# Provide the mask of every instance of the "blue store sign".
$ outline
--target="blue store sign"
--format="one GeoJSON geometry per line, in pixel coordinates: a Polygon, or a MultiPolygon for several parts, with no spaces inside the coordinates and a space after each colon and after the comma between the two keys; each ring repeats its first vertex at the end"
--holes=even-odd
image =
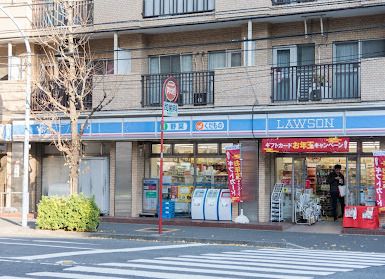
{"type": "MultiPolygon", "coordinates": [[[[172,119],[165,124],[166,137],[185,139],[194,138],[211,138],[219,136],[223,138],[260,138],[286,136],[284,137],[329,136],[348,136],[355,135],[360,136],[385,135],[385,111],[373,111],[361,112],[318,113],[266,114],[251,115],[249,114],[239,115],[199,116],[184,117],[180,120],[172,119]]],[[[86,130],[85,136],[90,139],[101,139],[105,138],[112,139],[158,139],[160,130],[160,118],[152,117],[144,118],[98,119],[90,121],[90,128],[86,130]]],[[[31,139],[35,141],[47,139],[47,131],[38,123],[31,123],[31,139]]],[[[12,140],[23,140],[24,128],[23,122],[15,121],[12,126],[12,140]]],[[[64,132],[68,130],[67,124],[62,124],[58,129],[64,132]]]]}

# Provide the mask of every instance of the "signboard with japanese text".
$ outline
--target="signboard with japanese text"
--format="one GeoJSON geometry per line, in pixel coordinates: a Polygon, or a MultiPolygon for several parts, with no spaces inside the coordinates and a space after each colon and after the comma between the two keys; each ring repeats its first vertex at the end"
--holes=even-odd
{"type": "Polygon", "coordinates": [[[376,203],[379,208],[379,212],[381,213],[385,213],[385,151],[378,151],[373,153],[374,155],[374,161],[375,169],[374,167],[375,175],[375,183],[376,199],[376,203]]]}
{"type": "Polygon", "coordinates": [[[349,151],[349,138],[280,138],[278,139],[263,139],[262,144],[263,152],[268,153],[328,153],[345,153],[349,151]]]}
{"type": "Polygon", "coordinates": [[[164,100],[163,104],[164,116],[175,117],[178,115],[178,108],[179,88],[178,83],[176,79],[171,76],[165,80],[163,84],[163,88],[164,100]]]}
{"type": "Polygon", "coordinates": [[[177,103],[169,102],[164,102],[164,116],[173,117],[177,117],[178,115],[178,105],[177,103]]]}
{"type": "Polygon", "coordinates": [[[228,185],[231,195],[232,202],[240,202],[241,200],[242,181],[241,172],[241,162],[240,145],[234,145],[233,146],[226,148],[226,163],[228,175],[228,185]]]}
{"type": "Polygon", "coordinates": [[[143,182],[143,212],[156,212],[157,205],[158,199],[158,192],[159,180],[154,178],[155,179],[144,179],[143,182]]]}

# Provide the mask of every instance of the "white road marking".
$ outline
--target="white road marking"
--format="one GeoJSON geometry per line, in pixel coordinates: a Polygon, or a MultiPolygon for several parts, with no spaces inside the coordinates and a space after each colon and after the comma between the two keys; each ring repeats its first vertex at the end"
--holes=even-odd
{"type": "MultiPolygon", "coordinates": [[[[228,277],[217,277],[196,275],[192,275],[173,273],[164,273],[144,271],[131,270],[119,275],[126,275],[142,277],[164,279],[176,278],[191,279],[225,279],[228,277]]],[[[88,275],[73,273],[63,273],[45,272],[31,273],[27,275],[35,276],[59,278],[80,279],[122,279],[122,277],[114,277],[110,275],[109,270],[111,269],[104,269],[98,268],[98,273],[108,274],[108,278],[104,275],[100,276],[94,275],[88,275]]],[[[85,271],[88,272],[93,272],[91,271],[85,271]]],[[[83,271],[82,269],[78,271],[83,271]]]]}
{"type": "Polygon", "coordinates": [[[348,251],[328,250],[324,250],[304,249],[292,249],[272,248],[261,248],[263,249],[253,250],[243,250],[243,252],[247,252],[266,251],[290,251],[294,253],[295,252],[318,253],[326,254],[330,255],[331,252],[334,255],[341,254],[346,255],[371,256],[385,258],[385,253],[368,252],[352,251],[348,251]]]}
{"type": "Polygon", "coordinates": [[[74,256],[87,255],[97,254],[120,253],[134,252],[145,251],[158,250],[171,249],[188,248],[192,247],[205,246],[208,244],[182,244],[178,245],[172,245],[154,246],[138,247],[132,248],[110,249],[96,249],[84,251],[65,252],[46,254],[35,255],[29,256],[13,257],[10,259],[29,260],[35,260],[55,258],[64,257],[74,256]]]}
{"type": "Polygon", "coordinates": [[[0,279],[32,279],[29,277],[22,277],[8,276],[1,276],[0,279]]]}
{"type": "Polygon", "coordinates": [[[367,257],[365,259],[357,258],[352,258],[348,256],[339,256],[335,257],[330,254],[328,255],[319,255],[297,254],[293,254],[289,252],[286,253],[282,252],[281,253],[267,252],[263,251],[259,253],[236,252],[223,252],[227,254],[250,257],[257,256],[266,256],[285,257],[290,256],[293,260],[294,258],[299,260],[304,259],[320,260],[320,259],[329,261],[340,261],[346,263],[360,264],[367,265],[375,265],[380,266],[385,264],[384,260],[371,259],[367,257]]]}
{"type": "MultiPolygon", "coordinates": [[[[333,272],[346,272],[353,271],[353,269],[337,268],[329,268],[313,266],[306,266],[299,264],[284,264],[284,262],[275,264],[273,263],[250,262],[241,262],[233,261],[230,265],[236,266],[240,266],[240,268],[243,266],[260,266],[264,267],[287,268],[291,269],[310,270],[320,271],[333,272]]],[[[179,261],[188,262],[203,263],[224,264],[228,264],[228,261],[217,259],[218,260],[213,260],[202,258],[201,259],[197,258],[188,258],[185,256],[187,258],[177,257],[165,257],[155,258],[160,260],[179,261]]]]}
{"type": "MultiPolygon", "coordinates": [[[[153,269],[167,271],[171,270],[174,271],[192,273],[196,273],[219,274],[235,276],[245,276],[259,278],[289,279],[309,279],[313,277],[306,277],[295,275],[296,276],[287,275],[250,272],[237,271],[227,270],[221,270],[207,269],[203,270],[200,268],[196,269],[180,267],[171,266],[165,266],[153,265],[153,261],[149,259],[150,265],[143,264],[125,263],[117,263],[103,264],[103,266],[124,267],[125,269],[108,268],[112,274],[119,274],[121,275],[128,274],[124,272],[128,272],[132,271],[125,268],[130,268],[139,269],[137,268],[146,269],[153,269]]],[[[97,272],[94,267],[88,268],[89,272],[97,272]]],[[[77,267],[66,269],[72,271],[79,271],[77,267]]]]}
{"type": "MultiPolygon", "coordinates": [[[[208,264],[202,263],[184,262],[170,261],[166,260],[144,259],[131,260],[130,263],[137,263],[167,265],[172,265],[172,269],[175,266],[181,266],[198,267],[210,269],[220,269],[229,270],[240,269],[243,271],[259,272],[278,273],[290,274],[313,275],[320,275],[324,276],[333,274],[333,272],[300,270],[280,268],[278,269],[276,268],[258,267],[243,266],[240,268],[231,264],[222,263],[220,264],[208,264]]],[[[112,266],[108,264],[100,264],[106,266],[112,266]]]]}
{"type": "MultiPolygon", "coordinates": [[[[104,274],[103,276],[89,275],[73,273],[69,273],[51,272],[38,272],[34,273],[31,273],[27,274],[27,275],[47,278],[45,277],[60,278],[79,279],[105,279],[107,278],[104,274]]],[[[122,277],[115,277],[109,276],[108,275],[108,279],[122,279],[122,277]]]]}
{"type": "Polygon", "coordinates": [[[57,243],[68,244],[85,245],[100,246],[100,244],[91,243],[79,242],[65,241],[61,241],[45,240],[33,240],[33,242],[46,243],[57,243]]]}
{"type": "Polygon", "coordinates": [[[382,258],[378,255],[372,255],[368,254],[364,255],[359,255],[346,253],[342,254],[333,254],[329,251],[321,252],[314,252],[306,250],[301,251],[303,252],[297,251],[293,251],[289,250],[283,251],[267,250],[263,250],[251,251],[247,250],[241,253],[256,254],[266,254],[283,255],[287,255],[289,254],[295,256],[299,255],[300,256],[312,257],[315,258],[326,257],[329,259],[333,258],[334,259],[344,258],[348,258],[353,260],[368,261],[372,262],[374,258],[375,261],[385,263],[385,257],[382,258]]]}
{"type": "MultiPolygon", "coordinates": [[[[263,262],[286,263],[292,262],[293,263],[298,263],[299,259],[294,259],[290,257],[286,257],[282,259],[275,257],[270,257],[261,255],[259,256],[247,256],[231,255],[215,254],[211,253],[209,254],[205,254],[201,256],[217,259],[215,258],[219,258],[226,259],[230,261],[238,260],[242,261],[263,262]]],[[[304,264],[318,266],[323,266],[347,268],[367,268],[371,265],[364,265],[339,263],[335,263],[335,261],[318,261],[303,259],[300,261],[304,264]]]]}
{"type": "Polygon", "coordinates": [[[93,248],[78,247],[68,246],[50,245],[39,244],[29,243],[22,243],[0,242],[0,244],[14,245],[17,246],[34,246],[45,247],[58,248],[71,249],[75,249],[86,250],[91,249],[93,248]]]}

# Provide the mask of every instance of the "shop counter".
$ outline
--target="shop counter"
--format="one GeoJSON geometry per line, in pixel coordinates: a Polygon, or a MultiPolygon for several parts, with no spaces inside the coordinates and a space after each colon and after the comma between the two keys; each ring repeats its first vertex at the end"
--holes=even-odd
{"type": "Polygon", "coordinates": [[[345,206],[345,212],[343,220],[343,228],[353,228],[374,229],[379,229],[379,216],[378,207],[372,206],[345,206]]]}

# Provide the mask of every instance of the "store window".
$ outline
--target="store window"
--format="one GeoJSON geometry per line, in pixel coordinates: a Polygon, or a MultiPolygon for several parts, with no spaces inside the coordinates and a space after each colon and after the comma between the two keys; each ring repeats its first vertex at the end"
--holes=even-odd
{"type": "Polygon", "coordinates": [[[365,153],[372,153],[374,151],[380,150],[380,142],[378,141],[365,141],[367,142],[362,142],[362,151],[365,153]]]}
{"type": "Polygon", "coordinates": [[[225,158],[221,157],[216,157],[212,158],[197,158],[196,173],[196,187],[220,188],[227,188],[227,176],[226,163],[225,158]]]}
{"type": "Polygon", "coordinates": [[[222,143],[221,146],[221,153],[224,154],[226,153],[226,148],[227,148],[234,145],[234,143],[222,143]]]}
{"type": "Polygon", "coordinates": [[[198,144],[198,153],[201,154],[217,154],[218,152],[218,144],[214,143],[215,144],[209,143],[205,143],[207,144],[198,144]]]}
{"type": "MultiPolygon", "coordinates": [[[[159,144],[153,144],[152,147],[152,153],[155,154],[160,154],[161,150],[161,145],[159,144]]],[[[172,145],[170,144],[164,144],[163,147],[163,152],[167,154],[171,154],[172,152],[172,145]]]]}
{"type": "Polygon", "coordinates": [[[177,154],[193,154],[194,152],[194,144],[175,144],[174,147],[174,153],[177,154]]]}
{"type": "Polygon", "coordinates": [[[357,153],[357,142],[350,142],[349,145],[349,153],[357,153]]]}
{"type": "Polygon", "coordinates": [[[359,198],[360,204],[368,206],[374,206],[375,204],[375,189],[374,184],[375,186],[374,175],[374,161],[373,157],[363,157],[361,158],[360,177],[360,196],[359,198]]]}

